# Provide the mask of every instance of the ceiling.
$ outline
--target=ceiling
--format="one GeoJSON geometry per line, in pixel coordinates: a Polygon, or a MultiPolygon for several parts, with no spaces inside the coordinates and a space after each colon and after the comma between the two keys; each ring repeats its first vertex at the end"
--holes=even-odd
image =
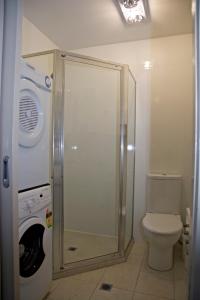
{"type": "Polygon", "coordinates": [[[48,37],[61,49],[66,50],[82,48],[100,45],[151,38],[167,36],[187,33],[191,33],[192,31],[191,0],[149,0],[151,19],[149,23],[144,24],[140,23],[131,25],[126,25],[123,21],[119,13],[115,0],[28,0],[24,0],[24,16],[28,19],[41,31],[48,37]]]}

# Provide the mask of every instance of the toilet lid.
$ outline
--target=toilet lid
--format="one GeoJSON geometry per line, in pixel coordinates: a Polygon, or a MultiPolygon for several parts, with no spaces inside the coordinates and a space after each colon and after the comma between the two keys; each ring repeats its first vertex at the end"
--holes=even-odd
{"type": "Polygon", "coordinates": [[[147,213],[146,214],[143,220],[143,226],[148,230],[151,232],[163,234],[170,234],[178,232],[182,229],[182,224],[181,220],[180,215],[165,214],[147,213]]]}

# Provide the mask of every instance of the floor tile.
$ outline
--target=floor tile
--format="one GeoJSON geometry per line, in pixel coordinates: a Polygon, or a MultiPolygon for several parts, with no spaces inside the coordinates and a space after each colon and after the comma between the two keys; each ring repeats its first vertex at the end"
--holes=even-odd
{"type": "Polygon", "coordinates": [[[182,246],[178,241],[174,247],[174,257],[175,261],[179,261],[180,259],[182,262],[183,258],[183,253],[182,246]]]}
{"type": "Polygon", "coordinates": [[[188,299],[187,294],[188,296],[188,272],[187,272],[183,258],[182,247],[178,242],[175,247],[175,259],[174,274],[175,292],[175,300],[186,300],[188,299]]]}
{"type": "Polygon", "coordinates": [[[183,260],[177,260],[179,261],[175,261],[174,270],[174,277],[175,281],[178,280],[182,280],[186,279],[187,275],[187,270],[186,272],[185,266],[183,260]]]}
{"type": "Polygon", "coordinates": [[[71,278],[76,279],[82,280],[88,283],[94,283],[98,284],[99,282],[102,278],[105,272],[105,269],[101,268],[103,269],[100,269],[96,270],[83,273],[81,273],[77,275],[72,276],[71,278]]]}
{"type": "Polygon", "coordinates": [[[151,269],[147,263],[147,246],[143,243],[136,243],[133,248],[126,262],[109,267],[80,274],[65,278],[60,279],[53,281],[50,291],[50,296],[46,299],[51,300],[110,300],[165,300],[169,299],[178,300],[187,300],[187,274],[182,257],[181,246],[177,245],[175,249],[175,259],[173,271],[162,272],[151,269]],[[101,290],[99,288],[102,283],[108,283],[114,285],[110,292],[101,290]]]}
{"type": "Polygon", "coordinates": [[[72,231],[65,231],[64,238],[64,259],[65,263],[71,263],[69,262],[79,261],[99,256],[104,255],[115,252],[117,252],[118,244],[118,239],[114,237],[104,236],[84,233],[72,231]],[[70,246],[71,247],[75,247],[78,248],[74,251],[69,251],[70,246]]]}
{"type": "Polygon", "coordinates": [[[188,289],[187,282],[186,280],[178,280],[176,281],[175,282],[175,300],[186,300],[188,299],[187,296],[188,289]]]}
{"type": "Polygon", "coordinates": [[[133,265],[131,266],[134,268],[138,265],[140,265],[141,268],[142,264],[142,263],[144,259],[144,256],[141,255],[141,256],[134,255],[133,253],[130,253],[129,257],[128,255],[127,262],[133,265]]]}
{"type": "Polygon", "coordinates": [[[157,274],[153,274],[146,272],[141,272],[138,280],[136,288],[136,292],[142,292],[140,293],[155,295],[153,296],[165,297],[169,299],[173,299],[174,295],[174,289],[173,282],[169,280],[163,279],[156,275],[157,274]]]}
{"type": "Polygon", "coordinates": [[[134,258],[133,256],[131,262],[127,262],[123,263],[110,267],[107,268],[102,279],[102,282],[109,283],[113,285],[116,288],[128,290],[134,290],[139,273],[141,265],[142,260],[135,256],[134,258]]]}
{"type": "Polygon", "coordinates": [[[151,269],[148,265],[148,261],[147,257],[146,257],[143,262],[141,270],[143,272],[149,273],[156,276],[156,277],[167,280],[173,281],[174,277],[174,269],[167,271],[159,271],[151,269]]]}
{"type": "Polygon", "coordinates": [[[135,292],[133,299],[134,300],[166,300],[166,298],[154,296],[146,294],[136,293],[135,292]]]}
{"type": "Polygon", "coordinates": [[[134,255],[135,256],[144,256],[146,254],[147,250],[147,243],[143,241],[139,241],[141,242],[135,242],[131,251],[130,256],[134,255]]]}
{"type": "Polygon", "coordinates": [[[67,279],[62,279],[57,286],[49,296],[46,300],[89,300],[90,297],[94,291],[96,287],[96,284],[90,284],[85,282],[81,280],[77,280],[72,278],[65,278],[67,279]]]}
{"type": "Polygon", "coordinates": [[[57,280],[52,280],[51,287],[50,288],[50,292],[49,290],[50,293],[53,292],[58,285],[62,279],[55,279],[57,280]]]}
{"type": "Polygon", "coordinates": [[[132,300],[132,292],[123,290],[121,289],[112,288],[112,290],[108,292],[109,291],[105,291],[97,289],[94,293],[92,297],[89,299],[94,300],[132,300]]]}

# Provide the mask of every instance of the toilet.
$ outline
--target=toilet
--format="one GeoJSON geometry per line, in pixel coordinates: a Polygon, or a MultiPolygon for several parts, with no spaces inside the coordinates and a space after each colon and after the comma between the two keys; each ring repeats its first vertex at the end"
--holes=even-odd
{"type": "Polygon", "coordinates": [[[161,271],[165,271],[171,269],[173,265],[173,250],[174,246],[180,237],[183,227],[180,214],[180,210],[182,189],[182,178],[180,175],[158,174],[149,174],[147,177],[147,194],[146,213],[142,221],[144,232],[144,234],[149,245],[148,262],[149,266],[153,269],[161,271]]]}

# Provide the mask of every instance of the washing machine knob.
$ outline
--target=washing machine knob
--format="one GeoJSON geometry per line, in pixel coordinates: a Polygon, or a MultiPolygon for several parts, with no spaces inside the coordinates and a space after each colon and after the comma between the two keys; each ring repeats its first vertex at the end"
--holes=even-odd
{"type": "Polygon", "coordinates": [[[50,76],[45,76],[45,83],[48,88],[52,87],[51,86],[51,81],[49,77],[50,76]]]}

